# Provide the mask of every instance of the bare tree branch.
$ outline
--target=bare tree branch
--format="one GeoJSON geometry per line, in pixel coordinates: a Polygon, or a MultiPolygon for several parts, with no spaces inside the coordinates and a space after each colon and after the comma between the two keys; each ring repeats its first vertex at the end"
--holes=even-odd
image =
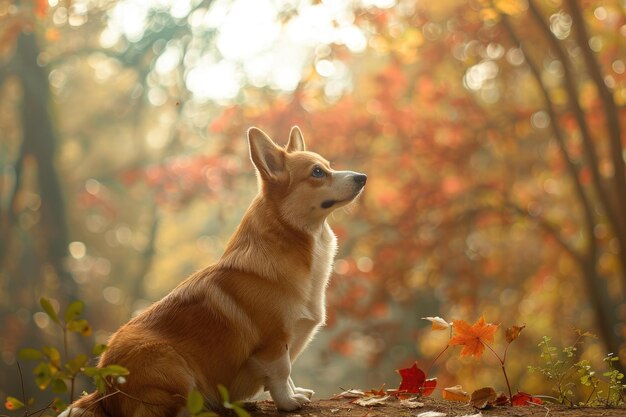
{"type": "MultiPolygon", "coordinates": [[[[530,14],[537,25],[544,34],[552,49],[556,54],[563,67],[564,80],[565,88],[569,96],[569,101],[571,109],[579,127],[581,133],[583,146],[585,150],[585,154],[595,190],[605,210],[606,215],[612,227],[616,233],[621,230],[621,222],[613,203],[608,194],[599,171],[599,160],[589,126],[583,110],[579,102],[578,91],[571,62],[564,49],[550,29],[534,1],[535,0],[528,0],[530,14]]],[[[586,38],[583,44],[580,44],[582,48],[587,42],[586,38]]],[[[553,119],[553,123],[556,123],[556,119],[553,119]]]]}
{"type": "MultiPolygon", "coordinates": [[[[558,118],[546,86],[542,83],[541,74],[537,65],[529,54],[527,49],[516,34],[507,16],[501,15],[501,22],[512,40],[521,47],[529,67],[543,95],[545,108],[551,119],[551,127],[563,158],[574,183],[577,195],[583,206],[586,223],[586,229],[588,245],[585,252],[578,260],[584,282],[587,288],[587,295],[596,315],[596,322],[605,345],[611,351],[618,351],[622,343],[622,338],[618,337],[614,330],[617,320],[615,315],[616,307],[608,294],[604,280],[599,277],[597,270],[598,248],[594,233],[594,216],[592,207],[578,176],[578,170],[569,156],[565,144],[564,135],[558,123],[558,118]]],[[[575,103],[574,108],[575,112],[582,111],[577,101],[577,96],[572,96],[570,101],[575,103]]],[[[597,164],[595,153],[588,156],[591,164],[597,164]]],[[[539,225],[546,230],[551,230],[550,224],[544,222],[539,225]]],[[[606,196],[602,189],[596,190],[601,198],[606,196]]],[[[529,6],[534,7],[533,0],[529,0],[529,6]]],[[[579,127],[586,126],[586,121],[579,127]]],[[[598,170],[596,165],[592,172],[598,170]]],[[[550,39],[554,38],[550,31],[550,39]]],[[[567,67],[567,61],[562,64],[567,67]]],[[[586,137],[583,133],[583,143],[586,137]]],[[[542,19],[540,24],[545,25],[542,19]]],[[[576,89],[569,93],[575,93],[576,89]]],[[[584,121],[584,113],[581,117],[584,121]]],[[[597,177],[594,182],[600,179],[597,177]]],[[[610,210],[609,205],[606,210],[610,210]]]]}
{"type": "MultiPolygon", "coordinates": [[[[622,135],[620,123],[616,105],[613,96],[604,81],[599,64],[593,52],[590,48],[588,43],[589,35],[582,14],[579,2],[572,0],[568,0],[568,5],[573,21],[574,31],[577,41],[581,48],[587,69],[589,74],[593,80],[598,92],[603,105],[611,149],[611,154],[614,170],[614,186],[617,199],[619,206],[618,213],[626,213],[626,169],[623,154],[623,146],[621,140],[622,135]]],[[[621,228],[620,233],[626,236],[626,223],[624,217],[619,217],[618,221],[621,228]]]]}
{"type": "Polygon", "coordinates": [[[575,249],[570,246],[560,234],[556,227],[551,224],[545,219],[539,216],[533,216],[528,213],[529,212],[518,205],[509,201],[505,205],[517,214],[521,216],[525,217],[538,224],[544,231],[546,233],[555,240],[564,251],[570,255],[570,256],[576,263],[581,264],[585,262],[585,259],[575,249]]]}
{"type": "Polygon", "coordinates": [[[566,165],[583,210],[585,221],[586,230],[589,240],[586,257],[590,260],[594,260],[597,252],[596,244],[594,238],[593,231],[595,224],[594,216],[590,201],[579,179],[579,171],[569,154],[567,148],[565,141],[565,136],[558,123],[558,117],[548,91],[541,78],[541,73],[538,66],[531,57],[526,47],[521,41],[515,32],[507,17],[503,15],[501,20],[503,25],[512,41],[520,47],[525,56],[528,65],[544,98],[544,106],[551,120],[550,126],[560,152],[562,158],[566,165]]]}

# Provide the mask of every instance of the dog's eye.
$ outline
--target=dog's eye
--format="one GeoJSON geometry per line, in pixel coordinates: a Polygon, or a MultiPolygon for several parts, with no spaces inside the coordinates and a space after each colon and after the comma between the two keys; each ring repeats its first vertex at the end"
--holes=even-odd
{"type": "Polygon", "coordinates": [[[326,174],[319,166],[315,166],[312,171],[311,175],[316,178],[321,178],[325,176],[326,174]]]}

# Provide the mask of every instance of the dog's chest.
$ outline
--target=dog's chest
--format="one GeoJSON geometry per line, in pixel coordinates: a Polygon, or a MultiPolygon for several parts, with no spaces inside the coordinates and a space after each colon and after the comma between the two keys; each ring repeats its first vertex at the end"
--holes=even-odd
{"type": "Polygon", "coordinates": [[[325,291],[330,277],[333,261],[337,250],[336,237],[328,225],[326,223],[321,233],[315,237],[312,250],[312,258],[311,267],[307,279],[308,283],[307,306],[308,313],[311,314],[316,321],[323,321],[325,316],[325,291]]]}

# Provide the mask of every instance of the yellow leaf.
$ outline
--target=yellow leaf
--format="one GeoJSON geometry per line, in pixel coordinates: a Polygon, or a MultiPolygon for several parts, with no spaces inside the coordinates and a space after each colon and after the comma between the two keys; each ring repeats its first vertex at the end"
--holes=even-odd
{"type": "Polygon", "coordinates": [[[456,385],[452,387],[444,388],[442,392],[442,399],[449,401],[468,402],[470,400],[470,396],[467,392],[462,389],[461,385],[456,385]]]}
{"type": "Polygon", "coordinates": [[[446,322],[445,320],[440,317],[436,316],[437,317],[423,317],[422,319],[430,321],[432,324],[432,330],[445,330],[451,327],[451,323],[446,322]]]}

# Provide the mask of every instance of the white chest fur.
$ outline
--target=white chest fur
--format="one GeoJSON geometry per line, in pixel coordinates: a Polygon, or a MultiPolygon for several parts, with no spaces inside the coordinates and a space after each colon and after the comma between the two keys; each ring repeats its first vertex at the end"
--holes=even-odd
{"type": "Polygon", "coordinates": [[[336,237],[326,222],[324,224],[321,233],[315,237],[313,248],[312,262],[309,279],[311,284],[308,301],[308,306],[314,318],[319,320],[322,325],[325,317],[325,294],[327,285],[329,280],[334,259],[337,249],[336,237]]]}
{"type": "Polygon", "coordinates": [[[290,349],[290,355],[293,362],[299,353],[303,350],[313,337],[318,328],[324,324],[326,315],[325,298],[326,289],[330,276],[333,262],[337,249],[336,237],[326,222],[324,223],[321,232],[315,236],[313,247],[312,265],[308,277],[303,277],[309,284],[306,303],[295,320],[290,349]]]}

